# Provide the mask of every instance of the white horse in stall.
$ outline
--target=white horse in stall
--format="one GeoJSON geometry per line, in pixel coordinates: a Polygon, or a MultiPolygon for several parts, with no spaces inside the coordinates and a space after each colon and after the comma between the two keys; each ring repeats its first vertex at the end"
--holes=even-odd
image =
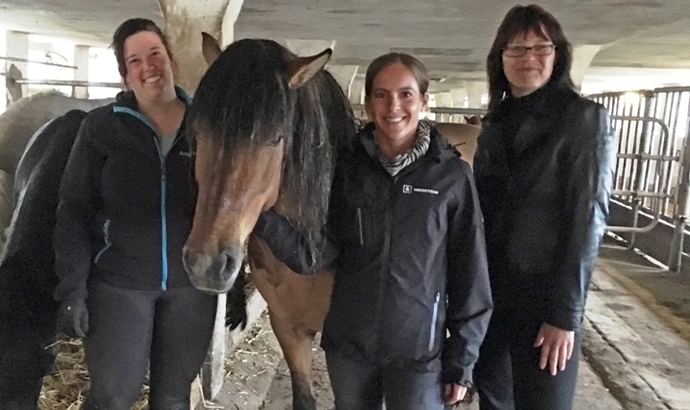
{"type": "Polygon", "coordinates": [[[0,250],[4,247],[5,239],[4,231],[8,226],[14,209],[13,190],[14,178],[18,163],[32,136],[46,123],[74,109],[89,111],[94,108],[111,103],[114,99],[80,99],[66,96],[56,91],[50,91],[23,98],[10,105],[0,117],[0,250]]]}

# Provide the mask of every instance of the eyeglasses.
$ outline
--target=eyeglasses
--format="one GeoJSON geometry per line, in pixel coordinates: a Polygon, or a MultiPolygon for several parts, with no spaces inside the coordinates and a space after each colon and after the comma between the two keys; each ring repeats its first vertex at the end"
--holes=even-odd
{"type": "Polygon", "coordinates": [[[510,45],[503,48],[503,55],[507,57],[521,57],[526,55],[527,51],[531,50],[532,54],[536,56],[546,56],[552,54],[556,47],[556,45],[552,44],[537,44],[530,47],[519,45],[510,45]]]}

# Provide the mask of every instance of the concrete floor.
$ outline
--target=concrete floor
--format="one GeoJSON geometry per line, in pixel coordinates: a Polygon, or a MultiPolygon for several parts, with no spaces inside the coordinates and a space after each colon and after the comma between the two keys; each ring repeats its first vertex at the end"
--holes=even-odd
{"type": "MultiPolygon", "coordinates": [[[[595,272],[589,298],[584,330],[583,352],[574,410],[690,410],[690,343],[681,336],[690,326],[688,317],[667,306],[683,306],[683,298],[690,298],[690,288],[686,291],[679,283],[686,279],[662,272],[634,254],[619,251],[603,250],[595,272]],[[658,302],[654,294],[663,295],[658,302]]],[[[264,315],[257,323],[246,340],[228,360],[226,381],[221,392],[214,402],[206,404],[214,408],[244,410],[278,410],[291,409],[291,394],[289,373],[267,319],[264,315]]],[[[322,350],[314,343],[314,388],[319,410],[334,408],[322,350]]],[[[461,408],[478,410],[477,402],[461,408]]]]}

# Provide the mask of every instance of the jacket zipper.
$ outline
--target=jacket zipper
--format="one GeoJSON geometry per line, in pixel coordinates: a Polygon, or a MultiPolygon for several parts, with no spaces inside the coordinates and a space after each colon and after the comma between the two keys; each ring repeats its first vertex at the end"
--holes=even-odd
{"type": "MultiPolygon", "coordinates": [[[[384,242],[382,252],[381,251],[382,265],[380,275],[377,316],[377,328],[380,330],[376,332],[377,338],[377,342],[376,343],[377,349],[381,349],[381,344],[380,339],[382,326],[381,324],[383,313],[386,285],[390,263],[390,257],[391,227],[392,223],[391,212],[391,204],[396,191],[396,184],[397,178],[393,178],[389,187],[390,194],[388,203],[386,206],[386,211],[384,216],[385,222],[384,242]]],[[[386,352],[380,352],[385,364],[388,356],[386,352]]]]}
{"type": "MultiPolygon", "coordinates": [[[[160,161],[161,173],[161,255],[162,270],[161,279],[161,289],[166,291],[168,278],[167,222],[166,201],[166,170],[165,157],[162,153],[157,139],[158,135],[156,128],[150,120],[140,112],[127,107],[123,107],[115,106],[113,109],[115,113],[125,113],[133,116],[141,121],[154,132],[153,141],[160,161]]],[[[181,136],[181,132],[179,129],[169,152],[171,153],[181,136]]],[[[183,99],[189,103],[189,98],[184,94],[183,99]]],[[[178,98],[180,97],[178,92],[178,98]]]]}
{"type": "Polygon", "coordinates": [[[167,287],[168,274],[167,241],[167,222],[166,199],[167,186],[166,185],[166,168],[165,157],[162,153],[157,139],[154,138],[154,142],[160,159],[161,177],[161,198],[160,202],[161,206],[161,259],[162,266],[161,289],[166,291],[167,287]]]}
{"type": "Polygon", "coordinates": [[[357,216],[359,232],[359,241],[360,245],[364,246],[364,236],[363,232],[362,215],[361,209],[359,206],[357,209],[357,216]]]}
{"type": "Polygon", "coordinates": [[[440,292],[437,292],[435,296],[435,300],[433,308],[432,319],[431,324],[430,337],[428,350],[431,352],[434,346],[436,337],[436,331],[439,305],[440,301],[440,292]]]}

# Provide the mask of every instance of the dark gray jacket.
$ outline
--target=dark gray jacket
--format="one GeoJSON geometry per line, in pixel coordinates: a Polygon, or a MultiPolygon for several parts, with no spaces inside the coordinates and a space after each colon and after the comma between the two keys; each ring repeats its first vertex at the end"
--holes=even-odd
{"type": "Polygon", "coordinates": [[[519,124],[514,135],[503,135],[509,121],[516,123],[500,106],[484,120],[474,163],[474,172],[485,221],[487,247],[493,297],[497,310],[534,315],[542,321],[563,329],[578,330],[582,321],[587,291],[607,220],[615,162],[615,141],[606,109],[600,105],[580,97],[570,89],[547,86],[534,107],[522,118],[517,118],[519,124]]]}
{"type": "MultiPolygon", "coordinates": [[[[354,150],[340,151],[331,196],[328,229],[339,250],[331,306],[325,322],[322,345],[330,353],[343,355],[351,359],[372,363],[392,363],[420,371],[438,371],[442,364],[444,383],[471,384],[473,367],[488,324],[492,309],[481,212],[469,164],[459,159],[455,150],[434,129],[427,154],[404,169],[394,178],[380,164],[377,153],[368,152],[360,138],[354,144],[354,150]]],[[[309,258],[295,257],[301,252],[293,252],[300,242],[289,225],[276,223],[274,213],[271,221],[261,220],[256,232],[267,241],[277,257],[297,271],[310,271],[309,258]],[[286,247],[284,239],[293,244],[286,247]]],[[[371,138],[371,128],[363,130],[361,138],[371,138]]]]}
{"type": "MultiPolygon", "coordinates": [[[[191,285],[182,263],[181,250],[190,232],[195,204],[195,185],[191,171],[192,159],[183,123],[170,152],[165,157],[159,150],[153,126],[137,109],[132,92],[118,93],[117,102],[94,110],[84,119],[65,170],[60,187],[60,199],[54,236],[56,256],[56,272],[60,278],[55,298],[85,298],[87,277],[94,277],[112,285],[133,289],[152,290],[191,285]]],[[[179,97],[187,102],[188,98],[181,89],[177,89],[179,97]]]]}

